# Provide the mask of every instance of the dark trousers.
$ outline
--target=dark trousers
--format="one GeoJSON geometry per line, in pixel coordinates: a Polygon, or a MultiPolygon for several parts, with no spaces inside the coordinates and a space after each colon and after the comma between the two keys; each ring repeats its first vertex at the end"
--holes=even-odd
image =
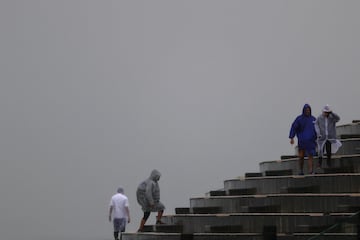
{"type": "Polygon", "coordinates": [[[319,150],[321,151],[321,154],[319,156],[319,165],[322,166],[322,161],[324,149],[326,149],[327,157],[327,164],[330,168],[331,164],[331,143],[328,139],[324,144],[323,149],[319,150]]]}

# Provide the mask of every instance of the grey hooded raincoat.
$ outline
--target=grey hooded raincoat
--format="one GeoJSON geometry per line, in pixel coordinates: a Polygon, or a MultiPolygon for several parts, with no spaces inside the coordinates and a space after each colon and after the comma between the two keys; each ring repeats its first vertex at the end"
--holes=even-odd
{"type": "Polygon", "coordinates": [[[160,211],[165,209],[165,207],[160,201],[160,190],[159,186],[158,181],[159,180],[161,175],[159,171],[155,169],[151,173],[150,177],[144,181],[140,183],[137,189],[137,200],[138,202],[141,206],[143,211],[146,212],[155,212],[160,211]]]}
{"type": "MultiPolygon", "coordinates": [[[[326,141],[330,141],[332,144],[341,143],[335,138],[337,138],[336,129],[336,124],[340,119],[340,117],[336,114],[332,112],[331,112],[328,117],[327,119],[323,114],[319,115],[315,122],[315,129],[317,134],[319,150],[320,155],[322,156],[322,150],[326,141]]],[[[337,151],[337,148],[333,149],[337,151]]]]}

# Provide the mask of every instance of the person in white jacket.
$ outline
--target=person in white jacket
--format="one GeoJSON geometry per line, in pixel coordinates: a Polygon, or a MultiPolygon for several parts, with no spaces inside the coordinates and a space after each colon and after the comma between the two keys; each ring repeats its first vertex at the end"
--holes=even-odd
{"type": "Polygon", "coordinates": [[[326,151],[327,159],[327,164],[329,168],[331,165],[331,157],[332,153],[336,153],[341,144],[339,140],[337,140],[336,129],[336,123],[341,119],[338,115],[332,111],[329,105],[325,105],[322,111],[322,114],[318,116],[315,122],[315,130],[317,134],[318,151],[319,157],[318,167],[321,168],[322,166],[322,161],[324,154],[324,150],[326,151]]]}
{"type": "Polygon", "coordinates": [[[109,221],[111,222],[113,218],[114,238],[115,240],[119,240],[119,232],[124,232],[126,227],[126,223],[130,223],[130,217],[129,202],[127,197],[124,193],[124,189],[121,187],[119,187],[116,194],[112,196],[110,201],[109,208],[109,221]]]}

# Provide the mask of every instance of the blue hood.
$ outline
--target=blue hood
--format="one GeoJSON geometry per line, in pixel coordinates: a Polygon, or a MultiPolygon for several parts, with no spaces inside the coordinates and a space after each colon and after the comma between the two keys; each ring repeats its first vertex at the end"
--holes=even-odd
{"type": "Polygon", "coordinates": [[[311,106],[309,104],[305,104],[302,111],[302,114],[305,115],[305,109],[308,108],[310,109],[310,117],[312,112],[311,110],[311,106]]]}

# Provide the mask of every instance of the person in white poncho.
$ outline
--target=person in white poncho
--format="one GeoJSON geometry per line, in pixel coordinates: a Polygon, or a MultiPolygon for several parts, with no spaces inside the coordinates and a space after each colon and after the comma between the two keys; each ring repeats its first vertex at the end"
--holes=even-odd
{"type": "Polygon", "coordinates": [[[341,145],[340,141],[335,138],[337,138],[336,131],[336,123],[341,119],[338,115],[332,111],[329,105],[326,105],[323,109],[321,115],[316,118],[315,125],[315,130],[317,134],[318,151],[319,157],[318,167],[321,168],[322,166],[322,159],[326,150],[327,158],[327,164],[329,168],[331,165],[331,157],[332,153],[336,153],[341,145]]]}

